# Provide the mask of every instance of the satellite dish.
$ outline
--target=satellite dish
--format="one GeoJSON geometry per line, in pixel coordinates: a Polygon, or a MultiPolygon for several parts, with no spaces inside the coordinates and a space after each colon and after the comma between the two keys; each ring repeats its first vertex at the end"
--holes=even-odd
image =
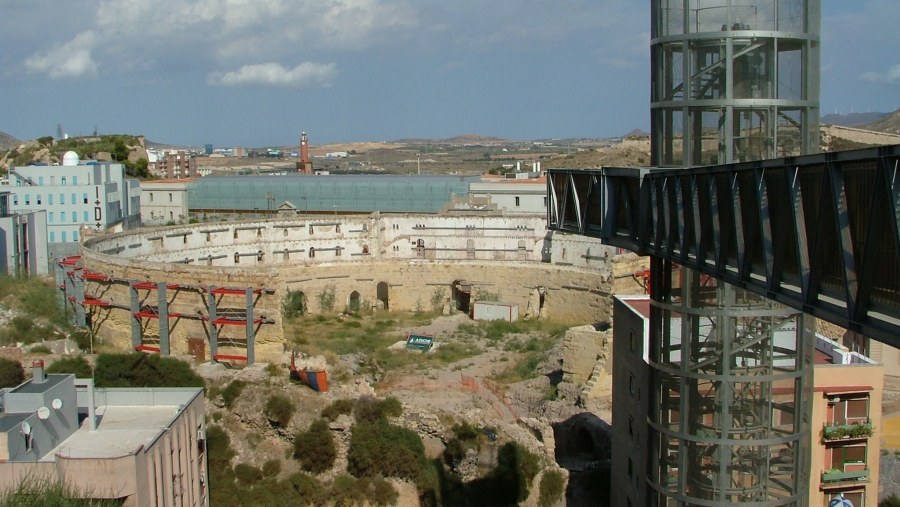
{"type": "Polygon", "coordinates": [[[37,414],[39,418],[39,419],[44,420],[48,419],[50,415],[50,409],[44,406],[42,406],[37,410],[37,414]]]}
{"type": "Polygon", "coordinates": [[[21,423],[20,428],[22,434],[26,435],[30,435],[32,431],[31,424],[26,421],[25,421],[21,423]]]}
{"type": "Polygon", "coordinates": [[[54,409],[58,410],[62,408],[63,404],[62,400],[58,398],[56,398],[52,400],[51,405],[54,409]]]}

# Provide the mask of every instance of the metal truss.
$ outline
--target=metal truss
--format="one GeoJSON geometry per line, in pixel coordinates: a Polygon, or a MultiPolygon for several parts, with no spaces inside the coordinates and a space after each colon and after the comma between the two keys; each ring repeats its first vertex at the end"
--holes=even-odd
{"type": "Polygon", "coordinates": [[[593,170],[550,170],[548,180],[548,228],[555,230],[602,238],[606,244],[665,259],[712,276],[895,347],[900,345],[900,144],[878,148],[677,170],[667,169],[609,168],[593,170]]]}

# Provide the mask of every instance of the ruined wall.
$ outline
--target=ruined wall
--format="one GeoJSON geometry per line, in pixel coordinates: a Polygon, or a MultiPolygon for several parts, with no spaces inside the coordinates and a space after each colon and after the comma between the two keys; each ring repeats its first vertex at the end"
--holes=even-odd
{"type": "MultiPolygon", "coordinates": [[[[471,287],[471,301],[478,300],[478,292],[499,296],[501,301],[520,305],[520,315],[577,323],[609,321],[610,316],[614,250],[594,240],[557,234],[548,235],[542,218],[478,217],[442,217],[430,215],[394,215],[382,218],[378,214],[352,217],[340,216],[303,220],[248,221],[154,228],[93,238],[85,243],[82,256],[85,269],[112,277],[110,281],[86,281],[86,293],[128,307],[132,282],[147,281],[173,284],[165,291],[170,313],[194,316],[205,313],[208,287],[273,289],[273,294],[263,293],[254,298],[253,315],[274,321],[260,326],[255,339],[257,360],[266,360],[282,352],[285,339],[281,324],[281,303],[287,291],[301,291],[305,294],[310,314],[323,312],[318,303],[320,293],[333,290],[335,295],[334,313],[356,305],[378,311],[402,310],[449,311],[455,285],[471,287]],[[554,256],[555,241],[564,242],[568,259],[582,259],[574,263],[554,256]]],[[[127,308],[93,308],[98,336],[121,349],[131,345],[132,316],[127,308]]],[[[170,321],[172,354],[188,353],[187,338],[208,338],[209,322],[186,317],[170,321]]],[[[227,349],[228,338],[243,339],[245,331],[242,327],[223,326],[219,340],[221,353],[239,353],[227,349]]],[[[219,308],[245,308],[245,295],[218,295],[219,308]]],[[[139,290],[141,304],[157,305],[158,290],[139,290]]],[[[158,320],[144,319],[144,335],[158,336],[158,320]]]]}

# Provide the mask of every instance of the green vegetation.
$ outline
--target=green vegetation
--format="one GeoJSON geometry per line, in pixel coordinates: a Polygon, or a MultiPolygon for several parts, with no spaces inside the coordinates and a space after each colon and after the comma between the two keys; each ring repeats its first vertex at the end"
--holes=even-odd
{"type": "Polygon", "coordinates": [[[18,361],[0,357],[0,388],[13,387],[22,383],[25,379],[24,368],[18,361]]]}
{"type": "Polygon", "coordinates": [[[424,473],[428,466],[423,444],[417,433],[408,429],[393,425],[382,419],[372,423],[358,423],[353,427],[348,454],[348,472],[357,477],[376,477],[380,475],[410,480],[421,487],[425,478],[424,473]]]}
{"type": "Polygon", "coordinates": [[[331,421],[335,421],[339,415],[343,414],[348,415],[352,413],[355,402],[351,399],[342,398],[334,401],[321,412],[321,416],[331,421]]]}
{"type": "Polygon", "coordinates": [[[286,396],[279,394],[274,394],[269,396],[263,412],[269,420],[274,425],[284,428],[289,424],[296,408],[292,401],[286,396]]]}
{"type": "Polygon", "coordinates": [[[300,291],[294,291],[288,290],[288,291],[284,298],[282,305],[282,314],[285,319],[291,319],[307,314],[307,303],[305,294],[300,291]]]}
{"type": "Polygon", "coordinates": [[[391,397],[381,400],[369,397],[365,397],[357,400],[354,407],[354,415],[357,423],[373,423],[381,420],[385,420],[389,417],[397,417],[402,415],[402,406],[397,398],[391,397]]]}
{"type": "Polygon", "coordinates": [[[129,354],[102,354],[98,356],[95,369],[95,382],[98,387],[204,387],[205,383],[202,378],[192,371],[188,363],[174,358],[150,355],[137,352],[129,354]]]}
{"type": "Polygon", "coordinates": [[[82,495],[61,483],[38,479],[27,479],[18,483],[14,489],[0,492],[0,507],[111,507],[121,505],[118,500],[106,500],[75,498],[82,495]]]}
{"type": "Polygon", "coordinates": [[[50,348],[45,345],[41,344],[42,345],[37,345],[33,347],[32,346],[28,353],[35,354],[40,354],[44,355],[52,353],[51,352],[50,348]]]}
{"type": "Polygon", "coordinates": [[[564,493],[565,479],[560,471],[554,470],[548,470],[542,477],[539,488],[539,498],[538,502],[541,507],[551,507],[557,503],[562,497],[564,493]]]}
{"type": "Polygon", "coordinates": [[[93,378],[93,370],[87,360],[82,356],[69,356],[57,360],[45,369],[47,373],[62,374],[74,374],[78,378],[93,378]]]}
{"type": "Polygon", "coordinates": [[[240,395],[246,385],[246,383],[240,380],[232,380],[221,392],[222,399],[225,407],[229,409],[234,405],[234,403],[240,395]]]}
{"type": "Polygon", "coordinates": [[[303,470],[314,473],[321,473],[330,469],[334,464],[336,456],[336,447],[326,419],[317,419],[307,430],[296,434],[294,438],[294,458],[298,460],[303,470]]]}
{"type": "Polygon", "coordinates": [[[880,507],[900,507],[900,498],[896,494],[892,494],[884,499],[877,505],[880,507]]]}
{"type": "Polygon", "coordinates": [[[336,297],[334,285],[328,285],[316,296],[320,311],[325,312],[332,312],[334,309],[336,297]]]}
{"type": "Polygon", "coordinates": [[[455,437],[449,440],[445,448],[443,455],[445,463],[453,469],[457,467],[466,454],[469,449],[479,450],[483,439],[481,431],[467,422],[463,422],[453,426],[452,430],[455,437]]]}

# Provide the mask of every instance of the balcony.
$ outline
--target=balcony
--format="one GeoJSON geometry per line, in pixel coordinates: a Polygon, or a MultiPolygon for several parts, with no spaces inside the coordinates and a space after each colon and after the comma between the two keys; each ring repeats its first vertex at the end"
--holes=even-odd
{"type": "Polygon", "coordinates": [[[869,469],[856,470],[850,471],[843,471],[835,469],[822,471],[821,480],[823,487],[832,486],[834,485],[855,482],[867,482],[869,478],[870,473],[869,469]]]}
{"type": "Polygon", "coordinates": [[[873,433],[873,427],[870,421],[846,424],[834,424],[830,425],[826,424],[823,429],[823,440],[827,441],[853,439],[861,439],[870,437],[873,433]]]}

